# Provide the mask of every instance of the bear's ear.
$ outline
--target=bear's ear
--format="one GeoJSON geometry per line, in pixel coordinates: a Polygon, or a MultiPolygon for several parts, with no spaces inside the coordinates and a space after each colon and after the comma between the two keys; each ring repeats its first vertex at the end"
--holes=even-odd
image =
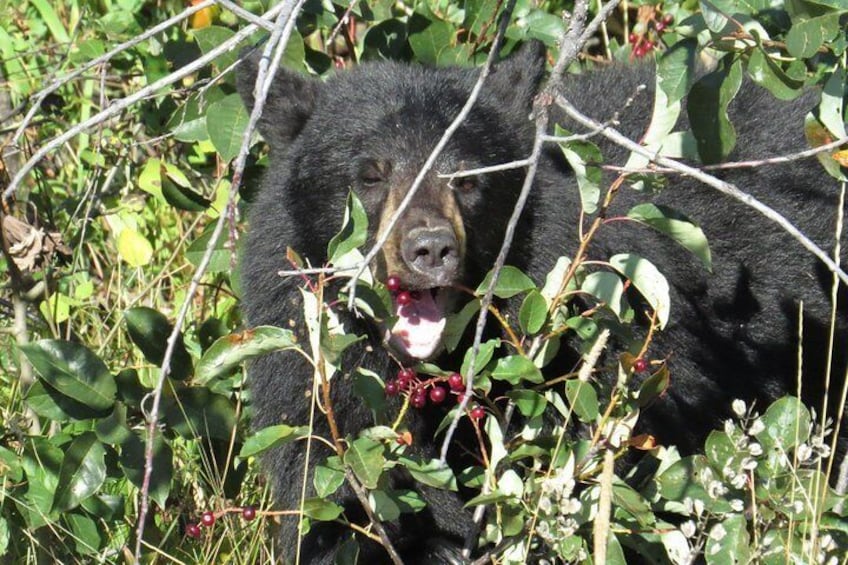
{"type": "MultiPolygon", "coordinates": [[[[278,68],[270,88],[257,126],[260,133],[273,149],[281,149],[290,143],[300,132],[313,111],[322,83],[317,79],[313,79],[284,68],[278,68]]],[[[262,48],[253,48],[244,58],[237,71],[237,89],[248,111],[252,111],[254,104],[254,92],[257,74],[262,52],[262,48]]]]}
{"type": "Polygon", "coordinates": [[[519,110],[530,110],[534,98],[538,92],[540,85],[545,74],[546,49],[542,41],[532,40],[525,43],[506,58],[494,66],[487,82],[489,87],[505,102],[509,101],[519,110]]]}

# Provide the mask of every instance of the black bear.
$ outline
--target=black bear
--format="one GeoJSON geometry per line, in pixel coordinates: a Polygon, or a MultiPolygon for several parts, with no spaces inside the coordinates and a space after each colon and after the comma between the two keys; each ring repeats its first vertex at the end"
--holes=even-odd
{"type": "MultiPolygon", "coordinates": [[[[368,213],[370,245],[399,204],[428,155],[465,102],[479,74],[475,69],[437,68],[376,61],[322,81],[279,69],[258,127],[271,149],[270,166],[249,216],[249,231],[242,261],[243,307],[249,324],[293,327],[305,341],[299,277],[280,278],[289,246],[316,267],[327,262],[327,243],[339,230],[348,193],[355,190],[368,213]]],[[[653,349],[669,358],[673,382],[664,399],[644,414],[645,425],[663,441],[678,443],[685,452],[698,448],[706,432],[727,415],[732,398],[765,401],[794,388],[798,301],[805,303],[805,376],[813,382],[823,374],[831,274],[782,230],[749,209],[689,179],[677,177],[656,199],[685,212],[703,227],[712,245],[714,271],[710,274],[667,237],[626,225],[602,231],[589,253],[602,259],[617,251],[633,251],[651,259],[670,281],[673,319],[654,339],[653,349]]],[[[395,375],[400,361],[438,357],[445,315],[457,307],[451,287],[475,287],[493,265],[525,174],[520,168],[447,181],[440,173],[477,169],[528,157],[535,137],[531,110],[545,73],[544,47],[531,42],[495,66],[475,106],[438,159],[371,269],[377,280],[396,274],[415,295],[415,324],[399,309],[401,330],[387,340],[384,329],[342,311],[348,330],[371,338],[347,350],[346,363],[364,365],[382,376],[395,375]]],[[[507,262],[540,281],[577,240],[581,206],[573,176],[559,151],[553,148],[545,153],[507,262]]],[[[722,171],[721,176],[781,211],[823,249],[833,249],[837,192],[814,159],[785,165],[722,171]]],[[[459,548],[470,528],[471,516],[455,493],[422,487],[398,473],[397,485],[420,490],[429,507],[385,526],[406,563],[460,563],[459,548]]],[[[730,110],[740,139],[730,160],[754,159],[804,149],[803,116],[816,104],[815,93],[781,104],[753,85],[745,84],[730,110]]],[[[282,422],[300,426],[309,421],[313,369],[296,353],[277,353],[260,358],[248,368],[256,429],[282,422]]],[[[638,84],[653,85],[650,68],[617,68],[567,78],[564,94],[577,106],[602,121],[619,114],[621,132],[639,139],[651,117],[652,94],[641,94],[625,109],[638,84]]],[[[265,458],[280,509],[296,508],[300,500],[305,456],[302,444],[285,444],[265,458]]],[[[343,436],[372,425],[372,415],[352,390],[351,379],[340,375],[332,387],[334,410],[343,436]]],[[[328,563],[352,530],[333,523],[314,524],[299,548],[304,563],[328,563]]],[[[433,434],[441,414],[413,411],[407,423],[417,441],[412,448],[425,457],[437,457],[438,443],[433,434]]],[[[254,57],[242,65],[238,89],[250,109],[258,59],[254,57]]],[[[285,519],[282,535],[284,556],[291,557],[298,546],[296,519],[285,519]]],[[[380,545],[362,538],[360,562],[383,562],[387,559],[380,545]]],[[[359,503],[348,489],[338,496],[351,522],[364,519],[359,503]]],[[[625,211],[648,196],[624,188],[615,205],[625,211]]],[[[627,152],[604,144],[605,159],[622,165],[627,152]]],[[[839,311],[837,344],[845,341],[846,315],[839,311]]],[[[835,374],[844,370],[845,356],[838,351],[835,374]]],[[[317,418],[317,433],[327,435],[326,422],[317,418]]],[[[574,130],[580,129],[560,116],[555,120],[574,130]]],[[[311,454],[319,461],[332,451],[311,454]]]]}

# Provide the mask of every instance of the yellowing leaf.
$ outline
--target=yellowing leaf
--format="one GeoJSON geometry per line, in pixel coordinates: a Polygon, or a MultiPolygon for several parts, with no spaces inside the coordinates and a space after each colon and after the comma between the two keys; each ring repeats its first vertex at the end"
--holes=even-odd
{"type": "Polygon", "coordinates": [[[134,229],[126,228],[118,235],[117,244],[119,254],[123,260],[133,267],[140,267],[149,263],[153,253],[153,248],[149,241],[134,229]]]}
{"type": "Polygon", "coordinates": [[[832,155],[832,158],[836,161],[843,167],[848,167],[848,150],[840,150],[832,155]]]}
{"type": "MultiPolygon", "coordinates": [[[[191,29],[201,29],[210,26],[220,9],[216,6],[211,6],[198,11],[191,16],[191,29]]],[[[192,0],[190,4],[196,5],[203,0],[192,0]]]]}

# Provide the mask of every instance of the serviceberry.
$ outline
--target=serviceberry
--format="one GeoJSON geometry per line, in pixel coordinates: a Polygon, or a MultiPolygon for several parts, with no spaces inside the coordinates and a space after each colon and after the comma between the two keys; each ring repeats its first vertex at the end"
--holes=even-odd
{"type": "Polygon", "coordinates": [[[396,293],[400,291],[402,283],[401,278],[395,275],[390,275],[386,280],[386,286],[389,291],[393,293],[396,293]]]}
{"type": "Polygon", "coordinates": [[[429,392],[429,397],[430,401],[434,404],[439,404],[443,402],[446,398],[447,394],[446,390],[442,387],[438,386],[434,386],[429,392]]]}
{"type": "Polygon", "coordinates": [[[214,513],[210,511],[207,511],[202,514],[201,519],[202,524],[207,527],[211,527],[215,522],[215,517],[214,513]]]}
{"type": "Polygon", "coordinates": [[[410,292],[406,291],[400,291],[396,296],[397,305],[398,304],[402,306],[412,303],[413,298],[410,292]]]}
{"type": "Polygon", "coordinates": [[[461,374],[457,373],[452,373],[448,378],[448,382],[449,386],[452,391],[459,392],[465,390],[465,386],[463,378],[461,374]]]}
{"type": "Polygon", "coordinates": [[[470,410],[470,417],[475,420],[479,420],[485,416],[485,409],[481,406],[478,405],[470,410]]]}
{"type": "Polygon", "coordinates": [[[645,371],[649,369],[649,364],[647,360],[643,358],[637,358],[633,363],[633,367],[634,371],[640,373],[645,371]]]}
{"type": "Polygon", "coordinates": [[[191,523],[186,524],[185,531],[186,536],[196,539],[201,538],[201,530],[197,523],[191,523]]]}
{"type": "Polygon", "coordinates": [[[242,508],[242,516],[245,521],[252,521],[256,516],[256,511],[255,507],[251,506],[246,506],[242,508]]]}

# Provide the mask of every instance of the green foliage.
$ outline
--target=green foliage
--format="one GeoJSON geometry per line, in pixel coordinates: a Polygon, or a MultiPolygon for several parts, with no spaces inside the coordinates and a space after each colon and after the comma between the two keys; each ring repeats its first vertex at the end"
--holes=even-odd
{"type": "MultiPolygon", "coordinates": [[[[345,366],[344,350],[361,337],[344,333],[318,299],[320,284],[338,285],[342,276],[310,277],[311,344],[296,343],[291,327],[243,329],[238,311],[237,246],[244,229],[236,213],[268,159],[264,147],[253,144],[240,195],[226,204],[248,116],[234,90],[235,45],[212,62],[69,141],[42,161],[19,189],[16,215],[58,234],[71,249],[67,258],[48,257],[3,290],[3,320],[12,320],[7,301],[26,300],[25,341],[6,331],[0,338],[0,391],[4,408],[0,449],[0,562],[115,562],[133,548],[149,440],[152,454],[148,491],[152,502],[142,553],[182,562],[265,563],[274,553],[270,520],[242,521],[239,506],[268,507],[257,463],[263,452],[287,442],[308,441],[307,421],[248,433],[250,393],[244,386],[244,363],[278,349],[308,357],[330,375],[354,374],[356,393],[375,414],[375,425],[355,437],[325,438],[337,451],[314,469],[314,495],[297,508],[305,522],[347,519],[332,498],[352,475],[362,484],[378,520],[424,511],[427,502],[415,491],[392,489],[387,474],[398,467],[427,487],[473,493],[468,506],[488,506],[480,541],[498,546],[498,562],[591,562],[596,513],[602,493],[612,499],[606,561],[623,564],[624,547],[662,563],[682,563],[701,553],[707,562],[825,562],[848,546],[848,527],[824,468],[829,452],[828,428],[795,398],[783,398],[761,412],[735,402],[736,419],[709,436],[702,454],[686,457],[631,433],[639,416],[675,379],[660,359],[639,377],[634,354],[608,355],[581,374],[549,375],[549,363],[562,345],[588,355],[608,331],[631,342],[630,351],[649,356],[650,338],[630,323],[643,309],[659,331],[674,312],[665,278],[647,259],[625,252],[590,265],[563,256],[543,282],[506,265],[494,286],[494,296],[515,305],[501,317],[502,338],[484,341],[477,352],[465,348],[459,366],[419,366],[432,386],[456,372],[473,377],[469,410],[448,409],[439,433],[456,417],[479,434],[476,465],[460,470],[414,456],[415,442],[430,440],[403,436],[409,405],[389,415],[383,391],[388,377],[345,366]],[[648,451],[639,463],[601,485],[604,452],[621,456],[635,448],[648,451]],[[195,541],[183,533],[206,509],[216,512],[217,524],[195,541]],[[212,257],[190,300],[187,293],[208,246],[212,257]],[[162,398],[149,439],[152,396],[161,378],[162,398]],[[227,230],[213,242],[213,223],[224,214],[227,230]],[[180,308],[188,303],[180,332],[173,332],[180,308]],[[167,375],[161,369],[169,342],[173,346],[167,375]],[[582,311],[572,301],[578,294],[591,308],[582,311]],[[484,408],[484,418],[473,418],[471,408],[484,408]],[[572,433],[578,423],[591,434],[572,433]],[[512,426],[503,424],[514,406],[512,426]]],[[[807,135],[814,146],[845,136],[846,13],[843,0],[796,2],[673,1],[656,4],[642,0],[616,12],[591,53],[619,60],[642,58],[645,39],[659,55],[657,106],[643,143],[654,152],[709,164],[726,157],[735,145],[735,129],[725,112],[745,75],[779,99],[793,99],[809,87],[822,87],[821,105],[808,120],[807,135]],[[672,131],[686,96],[691,131],[672,131]]],[[[482,63],[494,38],[500,2],[495,0],[395,2],[372,0],[352,5],[356,27],[341,23],[349,2],[306,2],[283,58],[286,67],[319,75],[359,61],[387,58],[441,65],[482,63]]],[[[7,5],[0,26],[0,67],[4,92],[2,148],[43,87],[180,12],[185,2],[35,0],[7,5]]],[[[106,63],[59,82],[15,146],[28,151],[227,42],[248,22],[216,6],[121,50],[106,63]]],[[[527,38],[541,39],[556,57],[566,1],[518,2],[506,32],[505,52],[527,38]]],[[[678,211],[647,203],[632,208],[624,219],[666,234],[710,270],[710,248],[702,229],[678,211]]],[[[561,151],[575,170],[587,223],[603,216],[606,191],[598,148],[582,138],[561,143],[561,151]]],[[[328,249],[332,266],[349,268],[360,260],[368,223],[363,206],[351,193],[343,229],[328,249]]],[[[491,273],[447,324],[447,350],[459,349],[491,282],[491,273]]],[[[392,317],[389,293],[366,275],[357,287],[356,309],[381,321],[392,317]]],[[[353,535],[339,548],[338,563],[354,563],[360,549],[353,535]]],[[[662,184],[650,171],[628,179],[643,189],[662,184]]],[[[552,242],[554,256],[572,251],[580,242],[552,242]]],[[[256,15],[268,8],[269,2],[247,1],[239,4],[256,15]]],[[[834,178],[844,178],[835,158],[820,156],[834,178]]],[[[20,166],[4,151],[4,171],[14,173],[20,166]]],[[[280,264],[302,265],[294,249],[280,264]]],[[[629,166],[644,167],[648,161],[632,157],[629,166]]]]}

